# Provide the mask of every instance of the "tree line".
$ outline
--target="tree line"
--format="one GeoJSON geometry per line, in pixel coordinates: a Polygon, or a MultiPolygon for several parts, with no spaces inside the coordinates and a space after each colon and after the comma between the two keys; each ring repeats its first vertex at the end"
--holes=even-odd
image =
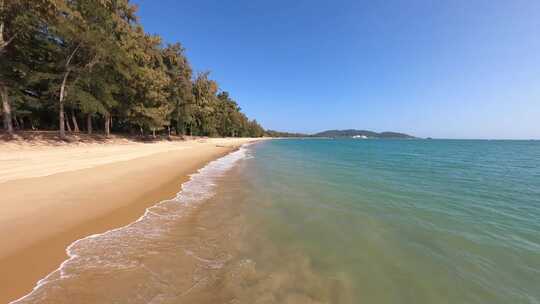
{"type": "Polygon", "coordinates": [[[250,120],[226,91],[221,90],[216,81],[210,79],[208,72],[194,74],[181,43],[165,44],[160,36],[146,33],[136,15],[137,8],[127,0],[0,0],[0,90],[4,131],[11,133],[16,129],[57,129],[63,139],[67,132],[102,130],[107,135],[114,131],[145,135],[160,132],[206,136],[258,137],[264,135],[264,129],[254,120],[250,120]]]}
{"type": "Polygon", "coordinates": [[[271,137],[281,137],[285,138],[292,137],[302,138],[313,137],[313,135],[306,134],[302,133],[295,133],[279,131],[271,130],[266,130],[265,135],[271,137]]]}

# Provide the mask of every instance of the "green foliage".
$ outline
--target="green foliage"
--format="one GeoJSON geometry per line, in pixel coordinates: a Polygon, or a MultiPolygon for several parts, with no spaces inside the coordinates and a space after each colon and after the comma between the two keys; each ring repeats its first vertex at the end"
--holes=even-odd
{"type": "Polygon", "coordinates": [[[127,0],[0,0],[0,22],[2,35],[0,41],[0,84],[8,88],[12,112],[20,117],[27,117],[37,126],[44,128],[58,128],[58,111],[63,109],[78,120],[93,116],[108,126],[110,116],[114,118],[113,131],[150,132],[173,128],[177,134],[184,134],[208,136],[264,136],[264,129],[254,120],[249,120],[240,110],[238,104],[209,77],[209,73],[202,73],[194,76],[183,46],[177,43],[164,46],[159,36],[145,33],[136,16],[136,7],[127,0]]]}
{"type": "Polygon", "coordinates": [[[301,133],[294,133],[286,132],[271,130],[267,130],[265,133],[266,136],[271,137],[279,137],[283,138],[296,137],[300,138],[305,137],[311,137],[312,135],[305,134],[301,133]]]}

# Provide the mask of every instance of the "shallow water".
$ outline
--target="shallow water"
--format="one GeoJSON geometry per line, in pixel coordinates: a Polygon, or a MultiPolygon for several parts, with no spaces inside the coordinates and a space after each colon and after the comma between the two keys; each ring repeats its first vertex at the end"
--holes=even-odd
{"type": "Polygon", "coordinates": [[[540,141],[358,140],[312,140],[277,140],[256,144],[211,164],[189,182],[177,199],[160,203],[134,224],[105,234],[83,239],[69,248],[72,258],[57,271],[40,282],[40,286],[19,303],[415,303],[540,303],[540,141]]]}

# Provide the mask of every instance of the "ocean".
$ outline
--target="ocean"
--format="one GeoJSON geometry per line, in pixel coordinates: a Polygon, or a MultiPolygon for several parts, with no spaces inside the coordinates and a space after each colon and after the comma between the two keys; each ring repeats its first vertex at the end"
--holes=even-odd
{"type": "Polygon", "coordinates": [[[70,258],[55,271],[39,282],[34,291],[15,303],[412,303],[540,303],[540,141],[284,139],[265,141],[247,146],[207,165],[186,182],[175,199],[159,202],[137,221],[127,226],[79,240],[67,249],[70,258]]]}

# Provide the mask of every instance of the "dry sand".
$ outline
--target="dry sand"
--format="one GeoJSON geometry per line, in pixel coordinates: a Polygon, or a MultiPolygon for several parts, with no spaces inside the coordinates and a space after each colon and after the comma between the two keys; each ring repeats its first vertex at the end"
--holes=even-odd
{"type": "Polygon", "coordinates": [[[199,139],[181,142],[136,143],[122,138],[105,143],[71,144],[55,146],[46,143],[0,142],[0,297],[0,303],[9,302],[31,291],[37,281],[58,267],[61,262],[67,258],[65,250],[68,245],[82,237],[125,225],[141,216],[146,208],[162,200],[173,197],[179,191],[181,184],[206,163],[230,152],[240,145],[254,139],[199,139]]]}

